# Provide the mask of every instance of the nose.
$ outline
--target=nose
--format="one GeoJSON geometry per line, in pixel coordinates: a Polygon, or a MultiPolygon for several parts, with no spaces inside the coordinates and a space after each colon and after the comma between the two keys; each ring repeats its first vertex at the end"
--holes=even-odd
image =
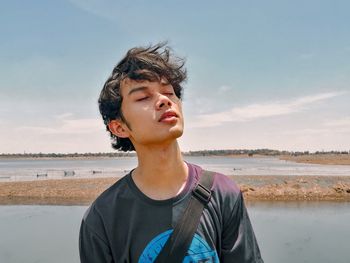
{"type": "Polygon", "coordinates": [[[172,101],[166,96],[162,94],[160,94],[158,99],[156,103],[156,109],[159,110],[163,108],[164,107],[171,107],[172,105],[172,101]]]}

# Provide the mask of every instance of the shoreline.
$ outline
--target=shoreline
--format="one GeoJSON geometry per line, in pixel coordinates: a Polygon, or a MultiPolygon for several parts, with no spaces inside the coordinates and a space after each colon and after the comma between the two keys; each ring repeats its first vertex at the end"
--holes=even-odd
{"type": "MultiPolygon", "coordinates": [[[[252,201],[333,201],[350,202],[350,176],[228,176],[237,183],[243,193],[245,200],[249,202],[252,201]]],[[[78,179],[74,178],[53,180],[28,181],[6,182],[0,182],[0,205],[88,205],[95,200],[97,196],[122,177],[110,177],[108,178],[88,178],[78,179]]]]}
{"type": "Polygon", "coordinates": [[[277,157],[281,160],[283,160],[290,161],[298,163],[314,164],[327,165],[350,165],[350,154],[318,154],[314,155],[310,154],[312,155],[300,155],[296,156],[288,155],[282,155],[277,157]]]}
{"type": "MultiPolygon", "coordinates": [[[[350,154],[309,154],[293,156],[294,155],[271,155],[255,154],[251,156],[247,154],[230,154],[226,155],[206,155],[206,157],[215,158],[221,157],[238,158],[274,158],[287,161],[299,163],[313,164],[328,165],[350,165],[350,154]]],[[[26,157],[22,156],[14,157],[8,157],[0,156],[0,160],[44,160],[85,160],[123,158],[136,158],[131,153],[130,155],[120,156],[119,157],[113,156],[78,156],[74,157],[70,156],[50,157],[26,157]]],[[[192,156],[196,157],[198,155],[183,155],[186,156],[192,156]]]]}
{"type": "Polygon", "coordinates": [[[239,186],[244,195],[245,199],[249,201],[333,201],[350,202],[350,176],[230,176],[239,186]]]}

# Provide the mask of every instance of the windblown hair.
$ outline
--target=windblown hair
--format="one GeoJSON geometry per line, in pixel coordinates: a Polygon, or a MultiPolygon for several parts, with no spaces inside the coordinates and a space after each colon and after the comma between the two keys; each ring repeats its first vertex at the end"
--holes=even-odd
{"type": "Polygon", "coordinates": [[[173,86],[176,96],[181,99],[183,88],[181,85],[187,78],[187,73],[184,67],[184,59],[177,57],[173,55],[170,48],[164,43],[160,43],[153,46],[145,47],[136,47],[129,50],[126,55],[114,68],[111,74],[105,83],[98,99],[99,109],[103,119],[107,131],[110,133],[112,148],[123,151],[132,151],[136,149],[128,138],[120,138],[113,134],[109,129],[108,125],[111,120],[118,119],[128,124],[123,115],[121,108],[123,99],[120,91],[120,87],[123,80],[127,78],[134,80],[160,81],[164,78],[173,86]]]}

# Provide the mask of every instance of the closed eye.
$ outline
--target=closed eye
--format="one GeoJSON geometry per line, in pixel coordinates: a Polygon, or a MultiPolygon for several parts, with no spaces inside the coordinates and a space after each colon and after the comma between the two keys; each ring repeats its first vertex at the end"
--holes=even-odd
{"type": "Polygon", "coordinates": [[[149,98],[147,95],[146,97],[142,97],[142,98],[135,100],[137,101],[141,101],[145,100],[149,98]]]}

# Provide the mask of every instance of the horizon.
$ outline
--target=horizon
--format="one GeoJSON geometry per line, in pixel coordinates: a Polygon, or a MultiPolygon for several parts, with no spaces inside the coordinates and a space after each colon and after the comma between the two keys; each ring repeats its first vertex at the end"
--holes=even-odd
{"type": "Polygon", "coordinates": [[[285,1],[281,2],[269,0],[263,2],[225,1],[218,4],[203,0],[200,5],[186,1],[168,2],[156,1],[151,4],[138,0],[129,3],[109,0],[97,1],[67,0],[56,2],[39,1],[29,2],[15,0],[3,3],[0,13],[0,33],[3,37],[0,47],[0,67],[2,74],[0,82],[0,152],[12,153],[35,152],[59,153],[92,152],[105,152],[112,151],[109,137],[98,111],[97,101],[100,90],[113,68],[129,49],[135,46],[145,46],[167,40],[177,56],[187,58],[188,81],[184,85],[183,109],[185,120],[185,133],[179,140],[180,147],[183,151],[211,149],[276,149],[288,151],[348,151],[350,147],[350,31],[349,1],[343,1],[285,1]]]}
{"type": "MultiPolygon", "coordinates": [[[[248,154],[249,151],[253,152],[256,151],[261,151],[276,152],[283,153],[283,152],[299,154],[330,154],[328,153],[335,154],[350,154],[350,150],[338,151],[334,150],[326,151],[322,150],[312,151],[289,151],[285,150],[267,149],[206,149],[202,150],[197,150],[181,151],[181,153],[185,154],[189,153],[206,152],[229,151],[241,151],[241,153],[235,153],[238,154],[248,154]]],[[[65,155],[92,155],[97,154],[101,155],[108,154],[122,154],[120,155],[136,154],[136,152],[134,151],[122,152],[124,151],[117,151],[115,150],[111,152],[34,152],[12,153],[0,153],[0,156],[9,155],[65,155]]]]}

